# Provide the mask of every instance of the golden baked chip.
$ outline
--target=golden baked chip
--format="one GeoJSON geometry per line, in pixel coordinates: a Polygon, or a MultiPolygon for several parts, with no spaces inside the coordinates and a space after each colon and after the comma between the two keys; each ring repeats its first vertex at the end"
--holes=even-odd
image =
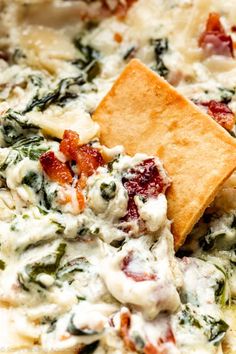
{"type": "Polygon", "coordinates": [[[101,142],[109,147],[119,144],[124,145],[127,153],[131,155],[137,152],[143,152],[149,154],[157,154],[163,162],[165,167],[172,179],[172,185],[167,193],[168,203],[168,217],[173,220],[172,229],[174,236],[176,249],[182,245],[187,235],[203,213],[205,209],[213,200],[220,186],[230,175],[236,167],[236,141],[208,115],[203,113],[192,103],[179,93],[165,81],[137,60],[131,60],[110,91],[102,101],[92,117],[101,125],[101,142]]]}

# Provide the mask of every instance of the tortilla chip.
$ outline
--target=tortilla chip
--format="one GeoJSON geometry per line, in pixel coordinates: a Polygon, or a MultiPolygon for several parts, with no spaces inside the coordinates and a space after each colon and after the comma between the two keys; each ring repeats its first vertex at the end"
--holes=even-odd
{"type": "Polygon", "coordinates": [[[206,208],[213,200],[220,186],[231,174],[236,167],[236,141],[208,115],[201,112],[195,105],[185,98],[165,81],[134,58],[127,66],[110,91],[100,104],[92,117],[101,125],[101,142],[109,147],[119,144],[124,145],[127,153],[132,155],[138,152],[142,152],[159,156],[173,181],[171,186],[167,193],[168,203],[168,217],[173,220],[172,229],[174,236],[176,249],[184,243],[186,237],[203,213],[206,208]]]}

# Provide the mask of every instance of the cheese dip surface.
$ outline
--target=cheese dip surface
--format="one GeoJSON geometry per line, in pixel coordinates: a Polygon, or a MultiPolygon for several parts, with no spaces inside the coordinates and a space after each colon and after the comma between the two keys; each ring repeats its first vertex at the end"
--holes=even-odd
{"type": "Polygon", "coordinates": [[[0,145],[0,348],[2,352],[108,354],[136,353],[149,354],[235,353],[236,349],[235,303],[236,295],[236,228],[235,175],[231,176],[188,238],[186,244],[175,254],[167,211],[168,206],[165,194],[171,182],[158,158],[140,153],[132,157],[126,155],[121,145],[109,150],[99,142],[99,127],[90,116],[130,59],[138,58],[168,81],[226,129],[231,135],[235,136],[234,114],[236,110],[236,61],[234,51],[236,36],[236,5],[234,0],[222,1],[185,0],[91,1],[39,1],[0,1],[0,145]]]}

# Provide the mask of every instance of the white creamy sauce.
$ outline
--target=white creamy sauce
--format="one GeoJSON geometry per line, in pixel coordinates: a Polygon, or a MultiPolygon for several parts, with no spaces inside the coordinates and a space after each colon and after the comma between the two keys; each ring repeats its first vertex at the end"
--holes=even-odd
{"type": "Polygon", "coordinates": [[[235,350],[235,304],[236,294],[235,245],[236,231],[235,174],[228,180],[214,202],[194,229],[185,246],[175,255],[167,212],[168,208],[165,191],[151,195],[144,189],[145,162],[151,158],[166,188],[171,182],[158,158],[139,153],[132,157],[126,155],[122,146],[109,149],[99,143],[99,127],[91,118],[91,114],[130,59],[136,57],[164,77],[182,93],[195,102],[224,101],[234,114],[236,110],[236,59],[219,55],[205,56],[197,42],[211,11],[218,11],[227,34],[235,41],[236,35],[234,30],[236,10],[235,1],[175,0],[137,0],[124,16],[110,15],[117,7],[117,1],[108,1],[105,9],[98,0],[93,2],[53,0],[15,1],[1,3],[0,26],[0,122],[0,302],[0,350],[18,353],[22,348],[30,353],[34,350],[66,353],[124,354],[134,352],[145,354],[163,353],[170,354],[213,354],[235,350]],[[81,175],[85,166],[62,153],[59,145],[64,133],[68,129],[79,133],[79,144],[99,152],[104,160],[83,183],[81,175]],[[58,160],[73,176],[73,183],[61,183],[45,172],[38,158],[48,151],[53,152],[58,160]],[[94,21],[83,21],[91,16],[99,19],[94,21]]]}

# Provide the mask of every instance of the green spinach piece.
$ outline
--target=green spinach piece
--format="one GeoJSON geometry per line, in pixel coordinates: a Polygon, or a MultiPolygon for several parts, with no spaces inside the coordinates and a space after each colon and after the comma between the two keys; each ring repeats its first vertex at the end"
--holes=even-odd
{"type": "Polygon", "coordinates": [[[232,99],[236,92],[236,88],[235,87],[231,89],[225,88],[219,88],[220,93],[220,97],[221,101],[222,102],[226,104],[230,103],[232,100],[232,99]]]}
{"type": "Polygon", "coordinates": [[[60,268],[58,270],[57,274],[57,278],[61,280],[63,279],[64,281],[70,275],[74,273],[75,272],[83,272],[88,269],[88,268],[90,264],[85,257],[79,257],[69,261],[60,268]]]}
{"type": "Polygon", "coordinates": [[[210,342],[216,346],[219,345],[223,338],[224,338],[225,334],[229,327],[227,323],[221,319],[220,320],[216,320],[216,319],[210,316],[203,316],[203,318],[206,323],[205,333],[209,341],[210,342]]]}
{"type": "Polygon", "coordinates": [[[181,325],[190,325],[199,329],[201,329],[207,338],[209,342],[216,346],[219,345],[222,340],[223,339],[226,332],[229,327],[226,322],[221,319],[215,319],[214,317],[207,315],[202,315],[198,314],[192,309],[191,309],[189,305],[185,305],[185,307],[181,312],[178,317],[180,326],[181,325]]]}
{"type": "Polygon", "coordinates": [[[80,58],[73,61],[72,64],[76,65],[79,69],[84,71],[87,77],[87,81],[91,82],[95,77],[99,75],[101,71],[101,67],[98,58],[99,60],[99,52],[95,49],[88,45],[84,45],[82,42],[82,38],[77,36],[74,40],[74,44],[75,46],[78,50],[80,58]]]}
{"type": "Polygon", "coordinates": [[[63,107],[67,102],[69,100],[77,98],[79,96],[74,92],[69,90],[73,86],[80,86],[84,84],[85,83],[84,79],[82,75],[75,77],[62,79],[59,83],[56,89],[53,90],[49,92],[44,95],[40,95],[38,92],[22,113],[24,114],[31,111],[35,108],[39,111],[43,111],[47,109],[51,104],[56,104],[63,107]]]}
{"type": "Polygon", "coordinates": [[[26,266],[23,273],[18,273],[18,279],[21,285],[24,290],[29,290],[28,285],[29,282],[35,283],[42,287],[44,287],[44,285],[37,280],[38,275],[39,275],[43,273],[54,276],[60,264],[60,262],[65,253],[66,249],[66,245],[65,243],[61,243],[53,253],[51,254],[42,258],[40,261],[26,265],[26,266]]]}
{"type": "Polygon", "coordinates": [[[6,265],[4,261],[0,259],[0,270],[4,270],[6,265]]]}
{"type": "Polygon", "coordinates": [[[168,51],[169,47],[167,38],[156,38],[158,39],[153,39],[152,38],[151,43],[154,47],[154,54],[156,63],[153,69],[155,71],[161,76],[165,78],[166,78],[169,72],[169,70],[166,66],[163,59],[163,55],[168,51]]]}
{"type": "Polygon", "coordinates": [[[124,60],[130,59],[130,57],[134,57],[134,54],[136,50],[136,47],[135,46],[131,46],[126,52],[123,57],[123,61],[124,60]]]}
{"type": "Polygon", "coordinates": [[[32,188],[35,192],[35,193],[39,193],[42,187],[43,180],[42,175],[34,171],[29,171],[24,177],[22,180],[22,184],[24,184],[32,188]]]}
{"type": "Polygon", "coordinates": [[[19,140],[9,148],[9,152],[5,160],[0,166],[0,171],[5,171],[7,167],[13,164],[15,164],[19,162],[23,159],[27,157],[31,160],[36,161],[38,160],[42,153],[46,152],[49,149],[42,146],[41,146],[44,141],[44,138],[38,135],[33,135],[26,138],[23,138],[19,140]]]}
{"type": "Polygon", "coordinates": [[[217,241],[219,239],[225,236],[225,233],[212,233],[210,229],[209,229],[206,235],[202,236],[199,240],[199,245],[202,249],[204,251],[208,251],[213,249],[214,248],[217,241]]]}
{"type": "Polygon", "coordinates": [[[179,315],[178,319],[180,325],[190,325],[199,328],[199,329],[202,328],[200,321],[198,320],[195,312],[187,305],[185,305],[185,307],[179,315]]]}
{"type": "Polygon", "coordinates": [[[85,346],[81,349],[80,349],[78,354],[92,354],[97,348],[99,344],[99,341],[96,341],[92,343],[85,346]]]}
{"type": "Polygon", "coordinates": [[[77,328],[74,322],[74,319],[75,315],[73,314],[70,319],[67,329],[67,330],[71,335],[78,336],[90,336],[97,335],[100,333],[96,331],[88,328],[85,328],[81,329],[77,328]]]}
{"type": "Polygon", "coordinates": [[[100,189],[101,195],[104,200],[109,201],[113,199],[114,199],[115,195],[116,195],[116,191],[117,187],[115,182],[113,181],[109,182],[111,183],[105,183],[105,182],[100,185],[100,189]]]}
{"type": "Polygon", "coordinates": [[[38,132],[38,127],[28,122],[28,120],[19,113],[14,111],[10,109],[11,110],[8,110],[7,114],[1,118],[1,129],[0,127],[3,137],[3,138],[7,146],[14,144],[17,140],[22,139],[24,136],[34,132],[34,133],[38,132]]]}

